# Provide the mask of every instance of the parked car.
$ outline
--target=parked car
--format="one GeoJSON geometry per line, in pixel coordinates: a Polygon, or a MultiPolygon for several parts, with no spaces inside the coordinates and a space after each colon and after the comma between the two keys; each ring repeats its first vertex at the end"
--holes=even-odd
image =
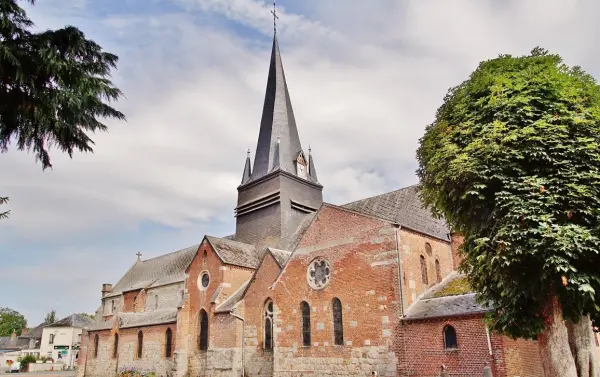
{"type": "Polygon", "coordinates": [[[10,373],[19,373],[21,366],[20,362],[17,361],[13,362],[13,363],[10,368],[10,373]]]}

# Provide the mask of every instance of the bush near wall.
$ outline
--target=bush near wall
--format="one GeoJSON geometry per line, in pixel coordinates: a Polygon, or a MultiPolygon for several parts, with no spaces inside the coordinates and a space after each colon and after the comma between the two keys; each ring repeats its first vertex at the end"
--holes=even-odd
{"type": "Polygon", "coordinates": [[[152,371],[143,371],[137,370],[134,368],[124,368],[119,372],[118,377],[156,377],[156,372],[152,371]]]}

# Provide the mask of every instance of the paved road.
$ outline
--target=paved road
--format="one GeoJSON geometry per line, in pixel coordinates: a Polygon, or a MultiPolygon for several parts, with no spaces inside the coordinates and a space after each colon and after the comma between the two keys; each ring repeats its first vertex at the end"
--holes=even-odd
{"type": "Polygon", "coordinates": [[[44,371],[42,372],[27,372],[19,373],[3,374],[3,377],[40,377],[74,377],[76,372],[74,371],[44,371]]]}

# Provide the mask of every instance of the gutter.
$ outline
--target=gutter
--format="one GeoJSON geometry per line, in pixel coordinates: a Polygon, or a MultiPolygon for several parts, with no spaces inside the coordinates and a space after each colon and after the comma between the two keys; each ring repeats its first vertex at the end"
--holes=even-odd
{"type": "Polygon", "coordinates": [[[233,310],[229,312],[230,315],[239,320],[242,321],[242,361],[241,376],[244,377],[245,375],[245,320],[243,317],[236,315],[238,314],[233,313],[233,310]]]}
{"type": "Polygon", "coordinates": [[[398,264],[399,290],[401,305],[401,317],[404,317],[404,308],[403,285],[403,264],[399,246],[400,245],[399,232],[402,227],[398,224],[393,224],[394,227],[398,229],[395,231],[396,248],[398,264]]]}

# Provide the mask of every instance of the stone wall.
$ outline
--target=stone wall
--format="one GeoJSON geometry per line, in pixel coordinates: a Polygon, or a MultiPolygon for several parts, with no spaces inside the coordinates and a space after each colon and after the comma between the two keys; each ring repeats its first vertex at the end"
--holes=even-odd
{"type": "MultiPolygon", "coordinates": [[[[176,332],[176,324],[149,326],[141,328],[121,329],[119,335],[118,370],[132,368],[145,371],[155,371],[158,377],[165,377],[173,375],[173,356],[166,358],[166,332],[169,327],[174,335],[176,332]],[[143,334],[143,346],[141,359],[137,357],[138,350],[137,346],[138,338],[138,332],[141,330],[143,334]]],[[[177,346],[172,343],[172,351],[177,346]]]]}
{"type": "Polygon", "coordinates": [[[438,282],[436,271],[436,261],[439,261],[442,279],[453,271],[453,262],[450,243],[434,238],[430,237],[408,230],[403,229],[399,233],[399,239],[403,270],[404,310],[417,300],[419,296],[438,282]],[[425,284],[422,279],[421,268],[421,255],[425,258],[427,269],[427,283],[425,284]],[[427,242],[431,247],[431,254],[425,251],[427,242]]]}
{"type": "Polygon", "coordinates": [[[85,366],[85,377],[115,377],[118,372],[117,365],[117,359],[112,357],[114,340],[113,332],[109,330],[94,332],[89,332],[87,341],[89,345],[86,354],[87,362],[85,366]],[[96,334],[99,336],[98,349],[97,355],[95,355],[94,338],[96,334]]]}

